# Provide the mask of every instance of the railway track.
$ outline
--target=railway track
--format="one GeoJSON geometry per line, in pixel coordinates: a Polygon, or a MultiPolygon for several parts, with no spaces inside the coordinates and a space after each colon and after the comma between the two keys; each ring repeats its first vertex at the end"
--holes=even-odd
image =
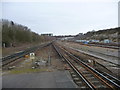
{"type": "Polygon", "coordinates": [[[37,46],[33,47],[20,52],[7,56],[2,58],[2,67],[7,65],[12,62],[15,61],[20,58],[24,57],[24,55],[28,54],[35,51],[36,50],[40,48],[46,47],[47,46],[51,44],[51,42],[49,43],[44,44],[37,46]]]}
{"type": "Polygon", "coordinates": [[[120,80],[117,78],[105,72],[101,71],[98,70],[98,71],[108,78],[116,83],[118,83],[120,86],[120,80]]]}
{"type": "MultiPolygon", "coordinates": [[[[74,43],[77,43],[81,45],[91,46],[98,47],[108,48],[113,49],[120,49],[120,44],[114,44],[106,43],[108,44],[102,43],[91,43],[85,44],[81,42],[75,42],[75,40],[74,43]]],[[[69,41],[69,42],[73,42],[73,41],[69,41]]]]}
{"type": "Polygon", "coordinates": [[[79,85],[80,87],[89,88],[93,90],[101,88],[116,89],[120,88],[120,81],[115,79],[114,77],[108,74],[104,74],[96,70],[88,65],[78,58],[76,57],[65,49],[57,44],[53,44],[54,47],[57,52],[61,57],[65,59],[65,60],[69,65],[72,69],[77,75],[73,75],[75,76],[79,76],[78,80],[79,81],[75,82],[81,84],[79,85]],[[80,81],[79,79],[80,77],[80,81]]]}
{"type": "Polygon", "coordinates": [[[113,49],[120,49],[120,47],[119,46],[107,45],[95,44],[82,44],[84,45],[91,46],[100,47],[113,49]]]}
{"type": "Polygon", "coordinates": [[[88,46],[94,46],[106,48],[116,49],[120,49],[119,48],[118,46],[111,46],[105,45],[93,44],[88,44],[88,46]]]}

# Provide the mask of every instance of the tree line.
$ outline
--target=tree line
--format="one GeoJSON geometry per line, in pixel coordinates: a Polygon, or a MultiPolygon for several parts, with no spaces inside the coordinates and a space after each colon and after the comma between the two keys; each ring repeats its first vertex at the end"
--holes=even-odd
{"type": "Polygon", "coordinates": [[[105,29],[96,31],[95,30],[87,32],[86,34],[90,34],[88,33],[95,34],[107,34],[120,33],[120,27],[116,27],[116,28],[105,29]]]}
{"type": "Polygon", "coordinates": [[[7,47],[13,46],[14,47],[19,43],[39,43],[44,42],[50,40],[50,39],[46,38],[48,37],[42,36],[36,33],[31,31],[27,26],[24,26],[20,24],[14,23],[13,21],[9,21],[5,19],[2,19],[2,46],[7,47]]]}
{"type": "Polygon", "coordinates": [[[76,35],[75,39],[82,39],[85,40],[83,39],[87,40],[91,40],[89,39],[104,41],[102,40],[108,39],[114,42],[119,42],[120,40],[120,27],[115,27],[117,28],[113,28],[101,30],[95,31],[96,30],[88,31],[87,33],[79,35],[80,34],[76,35]]]}

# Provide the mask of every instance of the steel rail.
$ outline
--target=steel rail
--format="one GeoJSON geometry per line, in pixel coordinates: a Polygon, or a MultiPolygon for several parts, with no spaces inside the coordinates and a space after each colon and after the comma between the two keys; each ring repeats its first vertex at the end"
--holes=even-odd
{"type": "MultiPolygon", "coordinates": [[[[82,66],[91,72],[95,77],[99,78],[100,81],[101,79],[101,83],[106,84],[108,87],[112,88],[114,88],[110,85],[100,77],[95,73],[86,66],[83,64],[81,64],[82,66]],[[86,67],[87,67],[88,68],[86,68],[86,67]],[[105,83],[103,83],[103,82],[104,82],[105,83]]],[[[65,49],[61,48],[62,49],[71,56],[73,57],[73,55],[67,51],[65,49]]],[[[81,62],[76,61],[79,63],[81,62]]]]}
{"type": "Polygon", "coordinates": [[[65,58],[63,54],[62,56],[62,52],[61,54],[60,52],[54,44],[53,45],[53,46],[58,54],[66,60],[70,66],[71,68],[72,66],[72,68],[82,79],[88,86],[90,89],[95,90],[95,89],[91,84],[79,71],[66,57],[65,58]]]}
{"type": "Polygon", "coordinates": [[[94,44],[86,44],[89,46],[94,46],[106,48],[116,49],[120,49],[118,48],[120,47],[116,46],[104,45],[94,44]]]}
{"type": "Polygon", "coordinates": [[[102,77],[106,80],[113,84],[114,85],[118,88],[120,88],[120,85],[119,85],[108,78],[96,70],[85,63],[78,58],[73,55],[69,52],[67,50],[67,54],[68,52],[69,54],[80,62],[91,70],[97,74],[102,77]]]}
{"type": "Polygon", "coordinates": [[[118,82],[119,82],[120,85],[120,80],[119,79],[105,72],[104,72],[97,70],[101,73],[103,73],[103,75],[106,75],[115,80],[118,82]]]}
{"type": "Polygon", "coordinates": [[[89,44],[91,43],[86,44],[82,43],[82,44],[78,42],[74,42],[79,44],[82,45],[92,46],[99,47],[107,48],[114,49],[120,49],[120,47],[117,45],[111,45],[99,44],[89,44]]]}
{"type": "Polygon", "coordinates": [[[51,41],[50,43],[44,44],[31,48],[24,50],[26,51],[21,51],[21,52],[10,55],[2,58],[2,66],[4,66],[22,57],[25,55],[30,53],[38,49],[38,48],[42,48],[47,46],[51,44],[51,41]]]}

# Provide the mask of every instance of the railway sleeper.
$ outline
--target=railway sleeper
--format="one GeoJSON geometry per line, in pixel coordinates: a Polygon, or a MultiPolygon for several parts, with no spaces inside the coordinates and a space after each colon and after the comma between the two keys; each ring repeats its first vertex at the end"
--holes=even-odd
{"type": "Polygon", "coordinates": [[[76,74],[72,74],[72,77],[77,77],[77,75],[76,74]]]}
{"type": "Polygon", "coordinates": [[[80,79],[77,77],[73,78],[75,81],[79,81],[80,79]]]}
{"type": "Polygon", "coordinates": [[[84,74],[85,77],[92,77],[93,75],[89,73],[88,74],[84,74]]]}

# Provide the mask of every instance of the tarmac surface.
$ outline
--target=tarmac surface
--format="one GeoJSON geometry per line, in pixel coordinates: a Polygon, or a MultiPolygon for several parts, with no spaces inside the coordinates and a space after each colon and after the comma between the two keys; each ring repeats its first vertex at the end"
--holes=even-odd
{"type": "Polygon", "coordinates": [[[11,75],[4,75],[2,78],[2,88],[77,88],[76,84],[73,81],[71,77],[69,72],[67,71],[56,71],[52,72],[48,72],[32,73],[21,74],[11,75]]]}

